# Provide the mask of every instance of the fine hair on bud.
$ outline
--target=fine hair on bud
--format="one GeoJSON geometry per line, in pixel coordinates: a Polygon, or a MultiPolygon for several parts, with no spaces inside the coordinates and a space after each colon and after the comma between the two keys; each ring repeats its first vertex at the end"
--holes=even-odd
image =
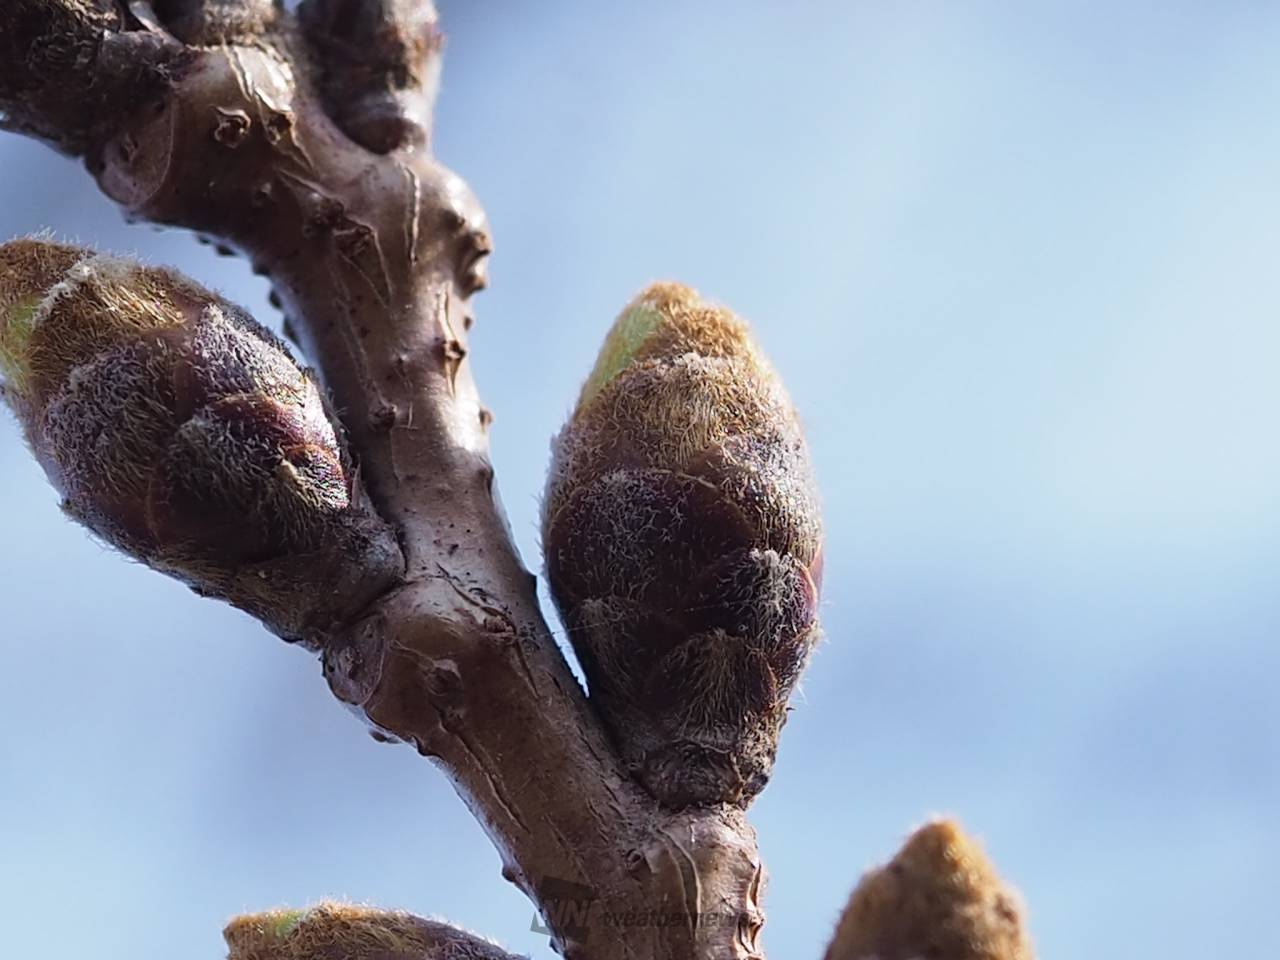
{"type": "Polygon", "coordinates": [[[399,578],[403,563],[393,534],[365,502],[313,376],[298,366],[280,341],[234,305],[172,271],[50,242],[20,239],[0,246],[0,382],[37,458],[61,495],[65,511],[104,540],[205,594],[223,598],[249,611],[286,638],[311,642],[384,591],[399,578]]]}
{"type": "Polygon", "coordinates": [[[554,441],[552,466],[543,506],[543,546],[552,593],[590,686],[590,695],[631,770],[658,800],[670,807],[724,802],[745,804],[763,788],[769,778],[789,697],[818,637],[816,613],[821,570],[821,526],[808,453],[795,412],[778,378],[739,318],[678,284],[657,284],[644,291],[616,320],[568,423],[554,441]]]}
{"type": "Polygon", "coordinates": [[[426,960],[498,960],[511,956],[489,941],[453,926],[399,912],[340,902],[323,902],[306,909],[283,909],[237,916],[224,928],[224,937],[229,949],[228,960],[426,960]]]}
{"type": "Polygon", "coordinates": [[[980,847],[952,820],[936,820],[915,831],[890,863],[866,873],[851,896],[823,960],[916,960],[920,958],[944,958],[948,960],[1033,960],[1033,950],[1025,925],[1020,899],[1003,883],[980,847]]]}

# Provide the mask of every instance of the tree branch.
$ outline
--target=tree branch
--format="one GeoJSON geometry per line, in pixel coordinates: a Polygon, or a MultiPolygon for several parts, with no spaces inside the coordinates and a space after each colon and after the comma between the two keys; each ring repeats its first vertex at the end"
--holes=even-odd
{"type": "Polygon", "coordinates": [[[8,0],[0,20],[0,126],[41,139],[66,154],[81,155],[91,152],[118,118],[164,94],[170,83],[193,58],[193,52],[159,33],[129,29],[130,18],[113,0],[8,0]]]}
{"type": "Polygon", "coordinates": [[[153,6],[171,34],[189,44],[206,45],[249,40],[269,34],[281,20],[281,5],[279,0],[153,0],[153,6]]]}
{"type": "MultiPolygon", "coordinates": [[[[763,875],[753,833],[740,810],[726,806],[666,812],[627,775],[541,619],[531,575],[521,566],[495,498],[487,447],[488,413],[481,407],[467,361],[471,294],[482,287],[489,241],[482,211],[461,180],[433,161],[407,129],[426,126],[437,43],[405,40],[424,36],[425,5],[386,2],[353,6],[317,0],[307,7],[305,37],[283,21],[250,44],[189,47],[100,3],[24,1],[0,14],[4,52],[23,50],[23,38],[69,36],[74,55],[55,58],[69,75],[57,93],[31,95],[54,68],[49,56],[0,74],[0,99],[13,125],[86,157],[102,188],[134,216],[210,233],[243,250],[272,281],[294,335],[323,372],[376,509],[396,528],[407,566],[403,582],[354,622],[334,630],[325,643],[324,667],[334,694],[363,710],[373,725],[438,759],[502,853],[505,874],[538,904],[560,953],[573,957],[757,957],[763,875]],[[130,47],[147,53],[132,74],[114,68],[108,52],[130,47]],[[371,41],[367,58],[333,38],[344,23],[371,41]],[[91,95],[94,111],[75,107],[75,92],[91,95]],[[354,97],[339,103],[345,74],[354,97]],[[370,91],[390,84],[389,100],[370,91]]],[[[191,5],[160,6],[186,32],[191,5]]]]}

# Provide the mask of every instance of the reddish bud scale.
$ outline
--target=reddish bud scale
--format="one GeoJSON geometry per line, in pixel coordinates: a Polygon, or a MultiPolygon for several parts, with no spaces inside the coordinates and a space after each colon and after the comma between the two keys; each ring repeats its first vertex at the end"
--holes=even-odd
{"type": "Polygon", "coordinates": [[[634,774],[667,806],[749,801],[767,783],[788,701],[818,634],[816,619],[821,532],[807,450],[794,412],[780,383],[741,322],[726,310],[707,305],[690,289],[666,283],[652,287],[624,311],[611,332],[572,418],[556,440],[543,517],[544,549],[552,591],[590,685],[591,695],[634,774]]]}
{"type": "Polygon", "coordinates": [[[282,343],[238,308],[171,271],[146,267],[72,247],[36,241],[17,241],[0,246],[0,366],[6,399],[21,420],[32,449],[63,498],[66,511],[108,542],[194,587],[243,607],[289,639],[315,640],[329,625],[355,612],[396,580],[402,565],[394,537],[362,500],[314,380],[296,365],[282,343]]]}

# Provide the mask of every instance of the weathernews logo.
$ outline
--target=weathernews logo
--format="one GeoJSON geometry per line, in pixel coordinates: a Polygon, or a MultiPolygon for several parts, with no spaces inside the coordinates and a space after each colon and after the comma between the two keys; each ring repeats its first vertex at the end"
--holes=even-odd
{"type": "Polygon", "coordinates": [[[737,924],[738,916],[730,912],[702,913],[692,917],[685,910],[631,909],[616,911],[607,909],[601,905],[598,893],[588,886],[555,878],[547,878],[536,888],[539,901],[544,907],[542,915],[535,914],[531,927],[531,931],[550,936],[553,928],[563,936],[583,940],[591,928],[625,929],[671,927],[684,927],[691,923],[702,928],[737,924]]]}

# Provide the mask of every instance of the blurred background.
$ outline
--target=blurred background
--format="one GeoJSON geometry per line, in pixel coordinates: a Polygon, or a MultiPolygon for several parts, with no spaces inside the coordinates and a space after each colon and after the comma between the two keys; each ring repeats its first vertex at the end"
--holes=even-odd
{"type": "MultiPolygon", "coordinates": [[[[1280,859],[1280,589],[1280,321],[1280,59],[1280,8],[1268,3],[697,2],[442,2],[449,42],[436,146],[486,203],[496,240],[491,289],[480,296],[471,358],[485,399],[497,414],[493,449],[503,496],[529,566],[540,568],[536,514],[549,447],[612,316],[648,280],[682,278],[749,317],[788,382],[808,428],[829,523],[823,645],[798,695],[773,782],[753,810],[770,874],[766,945],[776,957],[818,958],[851,885],[929,814],[959,815],[1026,897],[1042,957],[1191,957],[1280,954],[1274,866],[1280,859]]],[[[442,775],[407,748],[378,746],[328,693],[316,663],[247,620],[105,550],[63,518],[9,417],[0,418],[0,656],[0,916],[9,957],[222,957],[220,926],[234,912],[337,895],[444,916],[539,958],[550,954],[524,898],[499,878],[499,860],[442,775]]],[[[76,165],[16,136],[0,136],[0,235],[53,227],[68,237],[179,266],[277,325],[263,282],[180,233],[127,225],[76,165]]]]}

